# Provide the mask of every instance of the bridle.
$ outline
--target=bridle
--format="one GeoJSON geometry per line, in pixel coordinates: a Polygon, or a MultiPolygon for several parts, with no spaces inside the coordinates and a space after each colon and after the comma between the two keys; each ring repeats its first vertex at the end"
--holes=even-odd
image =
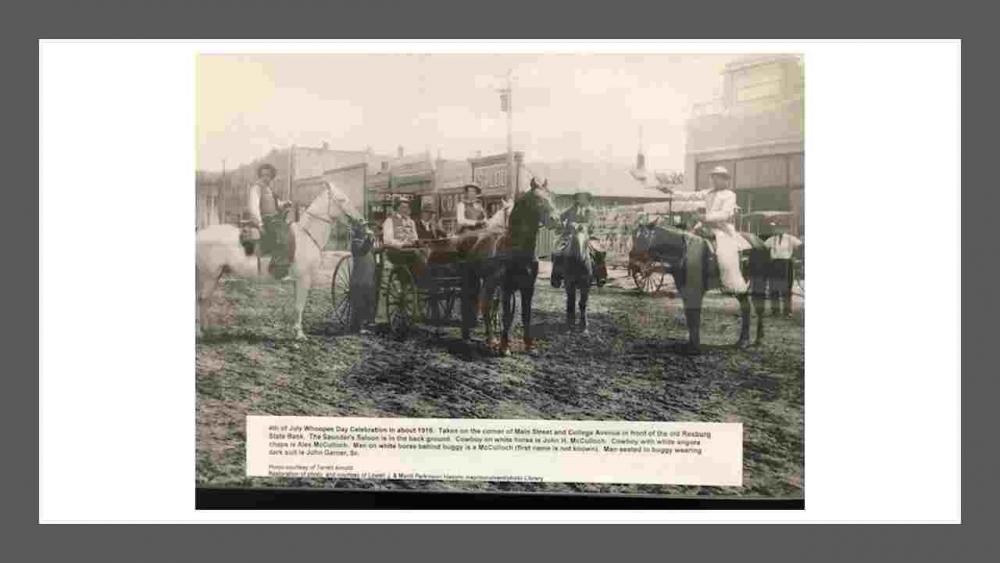
{"type": "MultiPolygon", "coordinates": [[[[333,199],[333,192],[332,187],[328,182],[326,187],[328,203],[327,212],[327,217],[323,217],[312,212],[307,208],[304,214],[332,226],[336,223],[329,217],[332,215],[333,199]]],[[[321,252],[323,247],[309,231],[304,224],[301,228],[321,252]]]]}

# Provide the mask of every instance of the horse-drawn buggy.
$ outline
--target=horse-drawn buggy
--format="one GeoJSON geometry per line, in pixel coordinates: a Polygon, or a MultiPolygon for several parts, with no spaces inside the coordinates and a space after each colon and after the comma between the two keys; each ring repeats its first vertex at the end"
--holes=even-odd
{"type": "MultiPolygon", "coordinates": [[[[418,324],[428,324],[438,328],[455,323],[456,304],[467,303],[462,312],[464,327],[474,320],[483,273],[483,261],[477,245],[481,237],[474,234],[448,235],[442,231],[433,238],[421,238],[406,244],[386,244],[382,232],[375,224],[375,228],[355,227],[352,239],[352,254],[339,257],[332,276],[331,295],[333,301],[332,326],[339,329],[358,326],[378,320],[386,322],[393,335],[402,336],[418,324]],[[358,299],[359,292],[366,293],[367,299],[358,299]]],[[[499,294],[490,295],[489,307],[483,307],[487,322],[493,323],[490,328],[495,328],[499,318],[499,294]]],[[[373,215],[381,219],[389,216],[388,205],[381,212],[373,215]]]]}

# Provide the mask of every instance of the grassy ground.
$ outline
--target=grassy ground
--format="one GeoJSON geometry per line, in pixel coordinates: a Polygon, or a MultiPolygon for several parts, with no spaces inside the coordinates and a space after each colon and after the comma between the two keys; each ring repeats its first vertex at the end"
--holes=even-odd
{"type": "Polygon", "coordinates": [[[539,279],[533,325],[539,344],[538,354],[495,357],[480,347],[464,347],[454,326],[439,332],[419,328],[402,341],[377,332],[368,335],[324,334],[331,301],[327,284],[312,291],[304,323],[312,338],[302,343],[291,340],[292,284],[228,279],[215,297],[209,318],[218,326],[197,344],[197,484],[201,486],[295,486],[443,490],[573,491],[696,495],[711,494],[756,497],[803,497],[803,425],[804,353],[801,308],[793,319],[766,318],[767,337],[763,345],[744,350],[733,348],[739,329],[737,302],[712,293],[706,297],[702,336],[705,352],[690,358],[678,353],[687,333],[678,299],[665,295],[640,295],[619,282],[590,294],[591,335],[583,336],[562,331],[564,294],[539,279]],[[744,486],[739,488],[626,485],[436,482],[253,478],[245,477],[245,416],[249,414],[332,416],[742,422],[744,426],[744,486]]]}

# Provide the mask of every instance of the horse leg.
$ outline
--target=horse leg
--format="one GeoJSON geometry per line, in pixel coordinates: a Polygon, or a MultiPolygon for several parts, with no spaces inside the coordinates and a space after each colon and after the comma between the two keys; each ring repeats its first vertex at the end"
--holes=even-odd
{"type": "Polygon", "coordinates": [[[569,278],[565,278],[566,306],[566,326],[567,330],[573,330],[575,323],[576,293],[576,287],[575,280],[569,278]]]}
{"type": "Polygon", "coordinates": [[[224,272],[223,268],[219,268],[218,273],[211,272],[203,273],[196,271],[196,338],[202,338],[204,335],[204,329],[207,328],[207,312],[209,299],[214,292],[224,272]]]}
{"type": "Polygon", "coordinates": [[[510,330],[513,322],[514,298],[514,291],[506,278],[502,290],[502,331],[500,345],[500,353],[507,353],[509,349],[510,330]]]}
{"type": "Polygon", "coordinates": [[[587,304],[589,296],[589,278],[581,284],[580,289],[579,309],[580,313],[580,326],[581,330],[584,334],[588,333],[587,304]]]}
{"type": "Polygon", "coordinates": [[[521,295],[523,335],[524,346],[526,350],[531,351],[534,347],[534,340],[531,336],[530,330],[531,324],[531,317],[532,303],[535,283],[534,282],[535,278],[532,277],[529,284],[524,285],[520,291],[521,295]]]}
{"type": "Polygon", "coordinates": [[[701,307],[702,297],[688,296],[683,299],[684,303],[685,318],[689,334],[688,346],[691,353],[698,353],[700,346],[700,329],[701,307]]]}
{"type": "Polygon", "coordinates": [[[304,311],[311,283],[311,276],[309,272],[300,271],[296,277],[295,294],[296,320],[294,326],[295,338],[298,340],[305,340],[306,336],[303,330],[302,321],[304,311]]]}
{"type": "Polygon", "coordinates": [[[495,277],[491,276],[485,279],[480,294],[480,304],[481,316],[484,320],[486,340],[489,345],[494,345],[493,338],[494,338],[492,317],[493,311],[493,299],[496,289],[495,277]]]}
{"type": "Polygon", "coordinates": [[[764,317],[766,309],[767,289],[767,278],[759,274],[751,276],[750,291],[754,312],[757,318],[755,344],[761,344],[764,337],[764,317]]]}
{"type": "Polygon", "coordinates": [[[471,265],[466,264],[462,266],[462,297],[461,301],[462,331],[462,338],[465,342],[471,340],[471,331],[476,321],[475,302],[478,294],[476,273],[471,265]]]}
{"type": "Polygon", "coordinates": [[[739,339],[737,343],[737,347],[744,347],[749,343],[750,323],[750,304],[748,295],[744,293],[737,296],[740,305],[741,317],[741,329],[739,339]]]}

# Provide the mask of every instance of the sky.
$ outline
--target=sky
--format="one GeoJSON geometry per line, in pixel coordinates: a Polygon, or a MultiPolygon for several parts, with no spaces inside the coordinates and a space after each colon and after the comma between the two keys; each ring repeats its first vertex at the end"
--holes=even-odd
{"type": "Polygon", "coordinates": [[[683,170],[684,124],[694,104],[708,101],[721,94],[723,66],[742,55],[508,54],[489,55],[475,54],[274,54],[270,55],[200,55],[198,60],[196,82],[198,169],[219,170],[225,158],[227,169],[249,162],[279,147],[329,145],[336,150],[363,150],[368,147],[380,154],[394,154],[400,145],[407,154],[425,151],[451,159],[465,159],[480,151],[485,155],[506,152],[507,124],[496,89],[503,87],[508,70],[513,82],[513,149],[524,152],[529,162],[574,159],[634,164],[641,129],[648,167],[658,170],[683,170]]]}

